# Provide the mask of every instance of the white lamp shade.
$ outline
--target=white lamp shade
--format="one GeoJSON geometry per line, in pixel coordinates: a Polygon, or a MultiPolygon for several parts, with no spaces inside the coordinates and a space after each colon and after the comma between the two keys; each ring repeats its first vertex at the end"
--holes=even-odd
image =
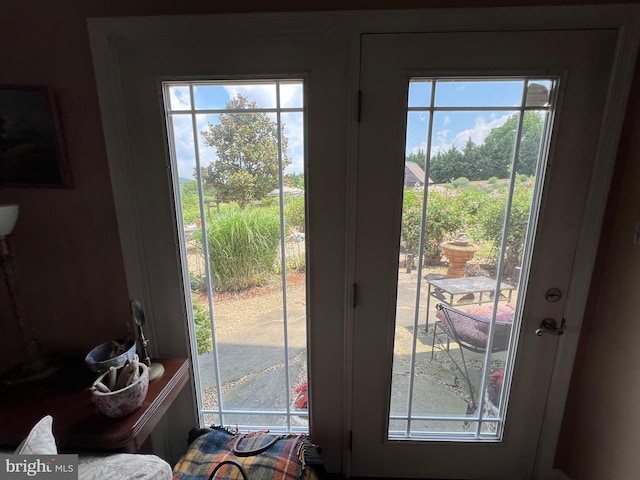
{"type": "Polygon", "coordinates": [[[18,216],[19,206],[17,205],[0,205],[0,237],[8,235],[12,232],[18,216]]]}

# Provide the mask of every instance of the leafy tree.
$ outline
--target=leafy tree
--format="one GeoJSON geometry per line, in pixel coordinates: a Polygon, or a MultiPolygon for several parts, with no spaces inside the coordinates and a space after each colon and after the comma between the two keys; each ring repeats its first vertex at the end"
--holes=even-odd
{"type": "MultiPolygon", "coordinates": [[[[482,147],[482,156],[488,164],[492,173],[488,176],[495,176],[501,178],[505,178],[509,175],[518,123],[518,115],[514,114],[508,118],[504,124],[491,130],[482,147]]],[[[544,123],[542,116],[536,112],[526,112],[523,121],[522,134],[517,170],[518,174],[534,175],[537,162],[540,143],[544,123]]]]}
{"type": "Polygon", "coordinates": [[[478,180],[485,179],[481,165],[482,165],[481,158],[481,148],[472,141],[469,137],[466,143],[462,150],[462,167],[466,173],[465,175],[461,175],[461,177],[471,180],[478,180]]]}
{"type": "Polygon", "coordinates": [[[466,174],[461,167],[462,163],[462,154],[455,146],[451,146],[449,149],[443,152],[439,152],[432,157],[430,164],[429,177],[436,183],[442,183],[450,181],[461,176],[466,176],[466,174]]]}
{"type": "MultiPolygon", "coordinates": [[[[491,130],[483,144],[477,145],[469,138],[461,150],[452,145],[448,150],[436,153],[431,159],[429,176],[436,183],[448,182],[455,178],[464,177],[470,180],[485,180],[492,177],[501,178],[508,178],[511,168],[511,164],[518,122],[518,115],[514,114],[508,118],[504,124],[491,130]]],[[[538,158],[538,154],[542,132],[544,124],[543,118],[538,112],[525,112],[517,170],[518,174],[534,175],[538,158]]],[[[418,163],[424,165],[424,152],[422,152],[422,163],[418,163]]]]}
{"type": "MultiPolygon", "coordinates": [[[[278,187],[280,168],[278,160],[278,126],[266,113],[253,111],[244,113],[224,113],[220,115],[220,123],[215,125],[209,123],[205,130],[201,132],[204,142],[208,145],[216,148],[218,159],[202,169],[203,183],[215,189],[217,199],[223,202],[235,201],[243,208],[252,201],[263,198],[268,192],[278,187]]],[[[250,102],[242,93],[227,102],[226,108],[234,110],[253,109],[258,107],[255,102],[250,102]]],[[[283,153],[287,151],[288,141],[284,134],[284,125],[282,125],[282,140],[281,148],[283,153]]],[[[291,163],[290,159],[284,154],[282,162],[283,169],[291,163]]]]}
{"type": "Polygon", "coordinates": [[[461,150],[454,146],[450,147],[446,152],[439,152],[433,156],[430,166],[430,178],[437,183],[442,183],[456,178],[463,177],[472,180],[478,180],[486,178],[482,166],[482,149],[469,138],[461,150]]]}
{"type": "Polygon", "coordinates": [[[297,188],[304,189],[304,174],[300,173],[294,173],[286,174],[283,179],[283,182],[285,186],[297,188]]]}

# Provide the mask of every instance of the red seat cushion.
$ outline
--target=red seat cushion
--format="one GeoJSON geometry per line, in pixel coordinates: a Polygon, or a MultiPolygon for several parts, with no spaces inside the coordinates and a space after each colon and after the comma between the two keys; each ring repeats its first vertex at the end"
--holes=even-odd
{"type": "MultiPolygon", "coordinates": [[[[448,310],[449,317],[451,325],[446,320],[444,312],[438,308],[436,316],[447,328],[455,330],[456,334],[461,341],[472,345],[477,348],[485,348],[493,310],[493,305],[482,305],[469,307],[462,311],[479,319],[471,318],[455,311],[448,310]]],[[[504,348],[508,339],[511,324],[513,320],[514,308],[510,305],[499,305],[496,315],[496,324],[494,340],[494,350],[504,348]]]]}

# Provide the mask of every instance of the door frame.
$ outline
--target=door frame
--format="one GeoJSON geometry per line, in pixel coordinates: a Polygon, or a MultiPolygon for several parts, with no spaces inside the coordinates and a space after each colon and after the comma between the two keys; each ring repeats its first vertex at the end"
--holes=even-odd
{"type": "MultiPolygon", "coordinates": [[[[439,9],[345,12],[238,14],[162,17],[98,18],[88,20],[90,38],[121,244],[129,295],[138,298],[149,298],[149,292],[141,217],[137,199],[144,193],[136,185],[124,111],[125,103],[119,68],[122,45],[130,47],[157,42],[171,42],[173,38],[197,37],[211,31],[231,41],[245,37],[247,30],[268,36],[275,33],[289,35],[312,33],[319,38],[331,39],[338,35],[349,38],[350,71],[347,128],[347,179],[344,200],[346,207],[346,232],[344,286],[343,351],[344,376],[339,391],[343,394],[335,413],[344,429],[333,437],[344,446],[333,450],[326,462],[334,470],[342,464],[342,472],[348,475],[350,462],[348,446],[350,428],[353,301],[352,283],[355,275],[354,246],[355,168],[357,164],[357,93],[359,81],[359,36],[364,33],[440,32],[539,29],[612,29],[618,32],[618,39],[595,165],[592,172],[585,217],[581,232],[565,315],[569,322],[555,359],[554,378],[549,393],[537,457],[535,478],[548,478],[551,472],[585,309],[625,110],[640,37],[640,5],[607,5],[570,7],[518,7],[446,10],[439,9]]],[[[174,426],[195,419],[195,401],[185,397],[181,404],[183,411],[172,409],[168,424],[154,433],[156,452],[162,452],[162,440],[167,439],[174,426]]],[[[162,344],[161,329],[150,325],[149,334],[152,346],[162,344]]],[[[180,343],[167,354],[184,355],[188,350],[185,337],[179,335],[180,343]]],[[[174,458],[176,453],[164,448],[165,458],[174,458]]]]}

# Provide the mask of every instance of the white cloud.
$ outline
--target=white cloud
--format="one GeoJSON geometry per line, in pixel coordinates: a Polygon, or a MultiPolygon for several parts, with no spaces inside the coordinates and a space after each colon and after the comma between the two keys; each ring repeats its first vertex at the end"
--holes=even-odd
{"type": "Polygon", "coordinates": [[[186,110],[190,108],[190,100],[189,87],[184,86],[182,87],[169,87],[170,97],[170,105],[173,110],[186,110]]]}
{"type": "Polygon", "coordinates": [[[304,170],[304,122],[302,113],[285,113],[281,115],[283,123],[285,124],[284,133],[288,140],[288,149],[287,153],[292,162],[286,170],[287,173],[302,173],[304,170]]]}
{"type": "Polygon", "coordinates": [[[255,101],[259,107],[272,108],[276,106],[276,99],[275,84],[241,84],[234,84],[224,85],[224,89],[228,92],[229,98],[233,98],[239,93],[247,97],[250,102],[255,101]]]}
{"type": "Polygon", "coordinates": [[[173,140],[174,138],[176,160],[179,177],[186,178],[193,178],[193,170],[195,166],[195,155],[192,130],[191,125],[191,115],[173,115],[173,140]]]}
{"type": "MultiPolygon", "coordinates": [[[[506,114],[499,116],[492,114],[487,117],[482,115],[475,118],[473,127],[462,130],[457,133],[451,138],[452,128],[444,128],[436,132],[432,150],[434,154],[443,151],[445,151],[454,146],[458,148],[462,148],[470,138],[477,145],[482,144],[489,133],[493,129],[503,125],[510,116],[510,114],[506,114]]],[[[443,124],[447,126],[451,126],[451,118],[445,116],[443,124]]]]}
{"type": "MultiPolygon", "coordinates": [[[[259,107],[272,108],[276,108],[276,88],[275,83],[257,84],[234,84],[224,85],[224,89],[229,94],[229,98],[233,98],[238,93],[246,96],[251,101],[255,101],[259,107]]],[[[282,83],[280,87],[280,106],[284,108],[289,107],[300,107],[302,104],[302,82],[296,82],[290,83],[282,83]]]]}
{"type": "Polygon", "coordinates": [[[413,147],[409,150],[408,155],[412,154],[416,154],[420,152],[425,152],[426,150],[426,146],[424,145],[418,145],[413,147]]]}
{"type": "Polygon", "coordinates": [[[482,144],[487,136],[491,131],[491,130],[504,124],[510,115],[506,114],[498,117],[493,113],[488,119],[483,116],[480,116],[475,119],[475,123],[473,127],[459,132],[453,139],[452,144],[458,147],[462,146],[470,139],[477,144],[482,144]]]}
{"type": "Polygon", "coordinates": [[[451,133],[451,129],[444,129],[437,132],[436,135],[438,141],[437,144],[439,145],[446,144],[450,133],[451,133]]]}

